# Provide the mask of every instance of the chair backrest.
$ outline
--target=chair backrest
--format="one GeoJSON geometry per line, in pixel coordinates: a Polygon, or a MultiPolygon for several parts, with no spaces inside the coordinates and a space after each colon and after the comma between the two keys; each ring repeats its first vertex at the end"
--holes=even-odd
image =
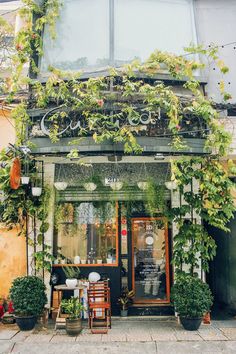
{"type": "Polygon", "coordinates": [[[91,282],[89,283],[88,296],[88,303],[91,304],[98,303],[96,302],[110,303],[110,290],[108,280],[103,280],[105,281],[91,282]]]}

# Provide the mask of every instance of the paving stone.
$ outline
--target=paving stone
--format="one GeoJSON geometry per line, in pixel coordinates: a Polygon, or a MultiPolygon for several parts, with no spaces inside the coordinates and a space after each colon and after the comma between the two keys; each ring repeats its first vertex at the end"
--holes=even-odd
{"type": "Polygon", "coordinates": [[[225,327],[227,328],[220,328],[221,331],[223,335],[227,337],[230,340],[236,340],[236,328],[231,328],[225,327]]]}
{"type": "Polygon", "coordinates": [[[127,340],[127,336],[124,334],[103,334],[102,337],[102,342],[126,342],[127,340]]]}
{"type": "Polygon", "coordinates": [[[151,336],[153,341],[176,341],[177,339],[174,333],[175,332],[159,331],[155,332],[157,333],[152,333],[151,336]]]}
{"type": "Polygon", "coordinates": [[[162,342],[156,343],[157,347],[157,353],[160,354],[166,353],[171,354],[200,354],[204,353],[211,354],[222,353],[226,353],[228,354],[227,349],[225,345],[228,342],[216,342],[194,341],[189,341],[187,342],[162,342]]]}
{"type": "Polygon", "coordinates": [[[26,340],[32,333],[34,331],[19,331],[16,335],[11,338],[11,341],[16,342],[22,342],[26,340]]]}
{"type": "Polygon", "coordinates": [[[75,342],[76,338],[76,336],[60,335],[54,335],[51,339],[50,343],[67,342],[75,342]]]}
{"type": "Polygon", "coordinates": [[[10,353],[14,345],[14,343],[10,341],[6,340],[2,341],[0,343],[0,354],[5,354],[10,353]]]}
{"type": "Polygon", "coordinates": [[[45,334],[32,334],[26,338],[25,341],[28,342],[48,342],[52,339],[53,335],[45,334]]]}
{"type": "Polygon", "coordinates": [[[23,342],[25,343],[17,343],[13,349],[12,353],[17,354],[24,354],[28,352],[31,354],[63,354],[67,353],[74,354],[111,354],[142,354],[146,353],[151,354],[156,354],[156,346],[154,342],[138,343],[132,342],[134,343],[114,343],[110,342],[102,343],[98,343],[95,347],[94,343],[83,342],[79,343],[78,342],[72,343],[62,343],[58,344],[54,343],[41,343],[43,344],[36,343],[29,351],[29,347],[30,343],[23,342]]]}
{"type": "Polygon", "coordinates": [[[101,342],[102,339],[102,335],[100,334],[92,334],[91,332],[89,333],[83,333],[79,335],[76,337],[76,341],[81,342],[81,341],[88,342],[101,342]]]}
{"type": "Polygon", "coordinates": [[[176,332],[175,330],[175,335],[178,341],[201,341],[203,340],[197,331],[189,331],[181,330],[183,331],[178,330],[176,332]]]}
{"type": "Polygon", "coordinates": [[[18,330],[13,330],[5,329],[1,329],[0,332],[0,340],[8,340],[12,338],[14,336],[20,331],[18,330]]]}
{"type": "Polygon", "coordinates": [[[212,328],[212,327],[210,328],[202,328],[198,330],[198,332],[202,339],[206,341],[216,341],[223,340],[223,341],[227,340],[227,337],[218,329],[212,328]]]}

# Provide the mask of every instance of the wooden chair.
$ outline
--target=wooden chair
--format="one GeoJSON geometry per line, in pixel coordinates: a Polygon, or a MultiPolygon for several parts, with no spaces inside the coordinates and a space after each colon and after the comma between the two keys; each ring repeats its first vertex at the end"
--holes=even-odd
{"type": "Polygon", "coordinates": [[[110,293],[110,289],[108,285],[108,281],[104,281],[102,282],[90,283],[88,291],[88,309],[89,323],[89,327],[92,333],[107,333],[109,328],[111,328],[111,308],[110,293]]]}

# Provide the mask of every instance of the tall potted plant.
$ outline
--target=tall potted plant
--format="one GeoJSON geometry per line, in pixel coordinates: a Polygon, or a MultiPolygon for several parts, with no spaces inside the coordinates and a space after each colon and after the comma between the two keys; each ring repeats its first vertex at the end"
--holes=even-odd
{"type": "Polygon", "coordinates": [[[131,303],[132,303],[134,295],[134,291],[133,290],[129,290],[127,287],[123,287],[125,288],[122,288],[121,296],[118,298],[118,302],[121,308],[121,317],[127,317],[128,313],[128,308],[131,303]]]}
{"type": "Polygon", "coordinates": [[[84,309],[84,308],[78,297],[71,297],[70,299],[66,299],[62,300],[61,305],[62,309],[66,312],[65,313],[69,315],[66,319],[66,331],[68,335],[74,336],[78,335],[81,331],[82,329],[82,325],[81,314],[84,309]]]}
{"type": "Polygon", "coordinates": [[[196,330],[200,327],[204,313],[209,312],[213,302],[213,297],[210,289],[208,285],[198,278],[187,274],[183,274],[178,276],[176,282],[173,286],[171,295],[176,311],[180,317],[180,321],[183,326],[186,330],[196,330]]]}
{"type": "Polygon", "coordinates": [[[46,289],[45,285],[41,279],[35,276],[25,276],[23,277],[19,277],[14,280],[10,290],[10,297],[14,307],[15,313],[16,322],[20,329],[20,330],[24,331],[33,329],[37,321],[37,317],[43,313],[44,306],[47,302],[47,299],[45,291],[46,289]]]}

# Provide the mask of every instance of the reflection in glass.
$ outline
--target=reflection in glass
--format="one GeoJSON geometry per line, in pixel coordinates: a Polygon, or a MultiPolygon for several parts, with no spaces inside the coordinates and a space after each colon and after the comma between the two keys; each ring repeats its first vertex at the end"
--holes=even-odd
{"type": "MultiPolygon", "coordinates": [[[[72,205],[74,209],[74,213],[73,222],[68,223],[64,213],[62,213],[62,219],[58,225],[57,244],[63,256],[65,256],[70,263],[74,264],[74,258],[79,259],[82,264],[113,264],[117,262],[117,256],[116,239],[117,235],[116,210],[116,206],[114,203],[106,202],[97,202],[91,203],[87,201],[76,206],[72,205]]],[[[63,204],[64,209],[68,209],[68,203],[63,204]]]]}
{"type": "Polygon", "coordinates": [[[133,221],[133,251],[134,273],[134,287],[136,300],[167,300],[166,287],[166,265],[165,242],[165,229],[162,221],[150,219],[137,219],[133,221]]]}

